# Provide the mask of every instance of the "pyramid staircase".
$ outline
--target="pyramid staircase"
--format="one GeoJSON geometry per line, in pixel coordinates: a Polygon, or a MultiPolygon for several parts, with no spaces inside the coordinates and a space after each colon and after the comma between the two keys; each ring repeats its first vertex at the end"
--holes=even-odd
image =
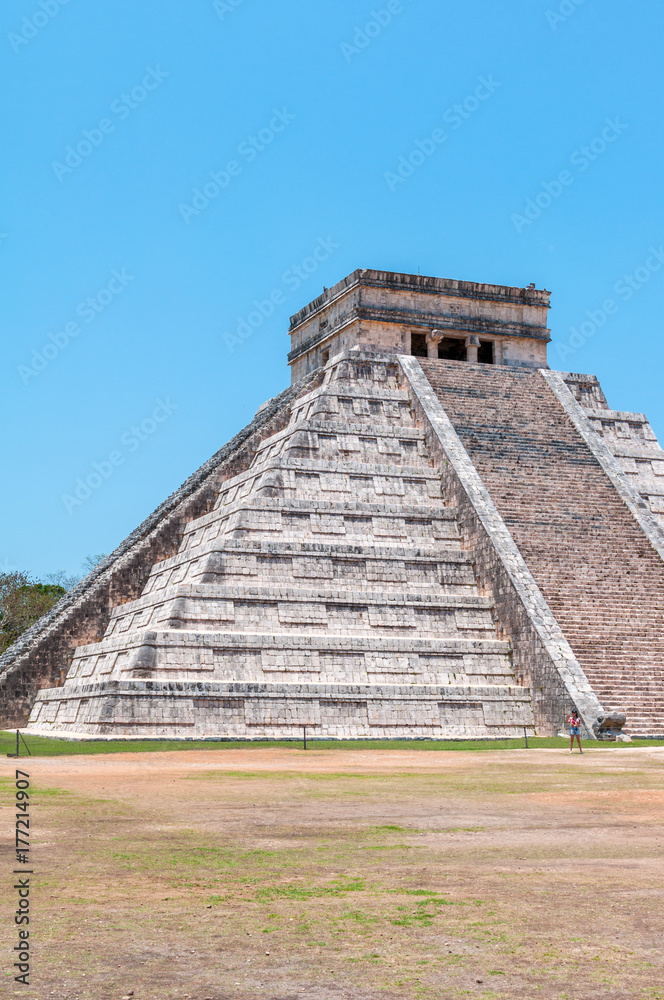
{"type": "Polygon", "coordinates": [[[659,482],[664,469],[664,456],[643,415],[609,411],[597,381],[593,376],[564,375],[573,397],[567,411],[551,389],[547,373],[494,366],[422,360],[422,368],[446,412],[602,706],[607,710],[627,713],[626,734],[664,737],[664,562],[599,461],[595,434],[619,461],[637,497],[650,502],[650,515],[661,518],[654,499],[664,494],[659,482]],[[569,415],[579,401],[578,410],[590,420],[590,438],[585,441],[569,415]]]}

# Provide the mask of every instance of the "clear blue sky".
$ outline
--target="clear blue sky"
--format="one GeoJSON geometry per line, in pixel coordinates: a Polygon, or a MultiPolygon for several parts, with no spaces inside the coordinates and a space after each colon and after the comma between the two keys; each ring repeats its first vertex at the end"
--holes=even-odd
{"type": "Polygon", "coordinates": [[[62,568],[75,573],[86,553],[109,552],[162,500],[287,384],[288,316],[358,266],[507,284],[551,289],[553,342],[570,343],[570,329],[589,323],[564,361],[550,348],[551,367],[597,373],[614,408],[645,411],[664,439],[664,408],[661,390],[664,268],[650,248],[662,248],[662,36],[664,9],[656,0],[585,2],[395,0],[273,3],[268,0],[159,0],[11,0],[0,12],[4,103],[0,256],[4,272],[2,393],[3,455],[0,569],[17,567],[38,575],[62,568]],[[277,290],[284,298],[249,339],[230,351],[226,341],[243,317],[277,290]],[[394,181],[398,167],[438,127],[447,137],[406,180],[394,181]],[[332,244],[328,258],[297,288],[291,269],[309,256],[319,240],[332,244]],[[101,483],[82,503],[68,507],[63,500],[97,465],[101,483]],[[615,306],[603,324],[599,311],[609,297],[615,306]]]}

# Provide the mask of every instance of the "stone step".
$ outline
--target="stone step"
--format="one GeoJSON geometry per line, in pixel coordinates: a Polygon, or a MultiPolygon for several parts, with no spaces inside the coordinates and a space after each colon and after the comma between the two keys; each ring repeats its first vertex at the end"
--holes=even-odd
{"type": "Polygon", "coordinates": [[[607,685],[597,684],[597,694],[600,699],[615,705],[616,697],[625,702],[626,706],[631,705],[633,709],[637,706],[637,713],[644,713],[650,715],[654,713],[661,715],[658,708],[659,700],[655,691],[642,691],[641,687],[634,688],[624,687],[620,685],[607,685]]]}
{"type": "Polygon", "coordinates": [[[284,457],[320,460],[337,463],[351,457],[354,462],[376,463],[381,461],[400,464],[408,468],[431,467],[431,463],[422,442],[404,440],[402,435],[392,439],[353,435],[319,435],[314,436],[303,433],[296,435],[292,445],[284,447],[284,457]]]}
{"type": "Polygon", "coordinates": [[[365,537],[366,542],[398,539],[407,544],[421,545],[425,541],[434,542],[458,540],[455,509],[441,506],[426,507],[393,503],[369,503],[349,500],[341,502],[263,496],[244,498],[222,508],[214,510],[188,523],[184,529],[182,551],[213,540],[224,534],[232,534],[238,537],[245,533],[259,532],[285,539],[289,532],[296,535],[295,540],[306,538],[318,539],[322,536],[337,537],[347,535],[365,537]]]}
{"type": "Polygon", "coordinates": [[[348,515],[292,514],[283,516],[279,513],[270,513],[245,511],[216,530],[202,530],[185,534],[182,552],[191,551],[200,545],[224,538],[267,540],[295,543],[305,540],[320,542],[354,541],[364,545],[399,544],[403,546],[419,548],[427,546],[433,549],[440,543],[445,543],[444,548],[453,547],[459,548],[461,543],[455,523],[420,519],[416,521],[392,517],[373,518],[348,515]]]}
{"type": "Polygon", "coordinates": [[[410,425],[400,426],[393,423],[381,423],[372,415],[368,415],[369,419],[364,421],[355,421],[351,418],[345,419],[332,419],[318,420],[314,418],[292,422],[281,431],[268,438],[259,448],[265,447],[269,443],[279,439],[286,440],[303,431],[307,431],[313,434],[328,435],[356,435],[367,436],[367,426],[374,437],[384,437],[390,440],[401,437],[405,440],[421,443],[425,443],[425,435],[423,430],[418,427],[410,425]]]}
{"type": "Polygon", "coordinates": [[[285,428],[262,441],[257,451],[257,456],[262,456],[266,450],[278,444],[289,442],[299,434],[308,433],[312,435],[330,436],[328,435],[383,438],[390,442],[401,437],[406,441],[423,444],[425,439],[424,431],[410,424],[402,426],[397,423],[382,423],[370,414],[363,422],[355,418],[334,419],[327,415],[325,420],[313,418],[291,421],[285,428]]]}
{"type": "Polygon", "coordinates": [[[362,500],[402,497],[405,502],[442,502],[439,473],[431,468],[391,464],[293,459],[276,457],[225,482],[222,486],[216,504],[218,508],[252,493],[310,498],[333,499],[357,497],[362,500]]]}
{"type": "Polygon", "coordinates": [[[354,683],[333,685],[307,682],[239,683],[117,679],[103,683],[82,683],[38,695],[30,731],[110,736],[132,735],[157,736],[177,735],[192,738],[302,738],[302,726],[306,725],[309,738],[383,738],[521,736],[525,725],[532,732],[533,722],[528,691],[504,686],[383,684],[354,683]]]}
{"type": "Polygon", "coordinates": [[[421,547],[335,544],[302,542],[288,543],[223,538],[218,542],[210,542],[155,564],[144,589],[146,595],[180,583],[230,583],[236,580],[244,585],[274,582],[284,586],[337,580],[357,589],[392,591],[396,588],[420,590],[448,588],[454,591],[466,590],[477,591],[468,555],[460,551],[457,542],[441,542],[435,547],[421,547]]]}
{"type": "Polygon", "coordinates": [[[661,671],[654,675],[644,673],[636,675],[630,671],[629,673],[621,672],[609,673],[600,669],[592,672],[596,678],[596,689],[605,691],[615,689],[625,690],[626,697],[630,690],[638,690],[645,705],[650,695],[657,701],[661,693],[661,688],[664,681],[664,676],[661,671]]]}
{"type": "Polygon", "coordinates": [[[221,644],[236,648],[300,650],[315,649],[349,656],[363,651],[396,654],[439,655],[480,655],[495,654],[507,657],[511,648],[509,642],[496,639],[431,638],[383,636],[370,637],[310,635],[305,631],[295,634],[281,634],[209,632],[199,634],[195,631],[162,629],[158,631],[138,632],[111,638],[77,647],[76,656],[97,656],[110,651],[138,649],[146,644],[158,644],[170,649],[197,647],[215,649],[221,644]]]}
{"type": "Polygon", "coordinates": [[[621,459],[643,460],[658,475],[664,475],[664,453],[657,442],[636,442],[619,439],[609,441],[606,435],[603,435],[612,453],[616,457],[621,459]]]}
{"type": "Polygon", "coordinates": [[[508,644],[495,639],[482,639],[339,635],[317,635],[306,633],[241,633],[229,631],[201,632],[187,630],[173,631],[159,629],[114,636],[77,649],[65,686],[83,682],[89,677],[108,680],[119,677],[144,678],[158,677],[245,682],[303,678],[327,684],[383,682],[383,678],[411,684],[432,683],[457,683],[460,677],[467,685],[500,684],[522,692],[511,674],[508,644]]]}
{"type": "Polygon", "coordinates": [[[338,379],[334,381],[330,381],[302,395],[293,406],[291,417],[292,422],[311,418],[318,413],[336,413],[344,418],[363,417],[367,415],[390,422],[396,420],[407,422],[412,421],[412,408],[407,390],[394,386],[382,386],[368,382],[359,382],[338,379]]]}
{"type": "Polygon", "coordinates": [[[627,411],[619,411],[613,410],[607,407],[597,408],[582,406],[583,411],[589,418],[604,421],[620,421],[628,424],[641,425],[647,425],[648,421],[645,414],[627,411]]]}
{"type": "Polygon", "coordinates": [[[430,462],[422,433],[413,428],[388,428],[381,430],[369,418],[364,428],[356,424],[349,427],[336,425],[325,428],[317,422],[315,430],[307,420],[266,440],[258,451],[252,464],[252,469],[258,469],[271,459],[281,456],[288,458],[308,458],[318,460],[338,462],[348,460],[374,463],[387,462],[411,467],[428,466],[430,462]]]}
{"type": "Polygon", "coordinates": [[[377,634],[415,629],[418,635],[440,635],[484,638],[489,633],[495,636],[490,599],[474,595],[396,594],[297,588],[244,586],[228,587],[209,585],[190,586],[181,584],[121,605],[113,611],[106,636],[149,627],[214,630],[223,623],[226,628],[267,631],[299,628],[324,629],[329,633],[377,634]]]}

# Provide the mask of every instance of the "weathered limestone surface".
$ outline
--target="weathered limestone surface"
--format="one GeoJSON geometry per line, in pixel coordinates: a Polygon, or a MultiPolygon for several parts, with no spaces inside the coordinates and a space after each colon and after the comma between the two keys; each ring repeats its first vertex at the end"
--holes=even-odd
{"type": "MultiPolygon", "coordinates": [[[[661,532],[640,496],[634,492],[606,449],[603,437],[595,436],[591,424],[566,387],[564,374],[425,360],[420,362],[435,391],[581,667],[606,712],[626,712],[629,734],[664,735],[664,564],[661,532]]],[[[600,396],[598,385],[588,395],[600,396]]]]}
{"type": "Polygon", "coordinates": [[[415,425],[408,392],[394,358],[351,352],[328,363],[323,384],[298,397],[287,425],[262,441],[249,468],[222,483],[214,509],[187,523],[177,554],[155,563],[140,597],[114,608],[103,641],[78,647],[64,686],[40,692],[31,715],[30,729],[63,734],[215,736],[261,738],[299,735],[304,724],[312,736],[355,737],[516,735],[533,726],[530,689],[515,682],[508,641],[497,636],[491,598],[479,592],[469,553],[464,551],[455,513],[441,494],[440,472],[433,466],[423,430],[415,425]]]}
{"type": "Polygon", "coordinates": [[[664,531],[664,452],[644,414],[610,410],[597,380],[594,376],[569,373],[559,373],[583,410],[595,433],[602,439],[619,464],[631,487],[645,502],[654,519],[664,531]]]}
{"type": "Polygon", "coordinates": [[[290,331],[292,347],[289,357],[294,381],[321,365],[330,357],[358,346],[363,350],[411,355],[416,336],[425,337],[430,356],[438,357],[437,345],[443,335],[450,337],[476,356],[480,342],[492,344],[495,364],[547,368],[549,291],[530,288],[519,288],[363,269],[356,271],[320,296],[292,317],[290,331]]]}

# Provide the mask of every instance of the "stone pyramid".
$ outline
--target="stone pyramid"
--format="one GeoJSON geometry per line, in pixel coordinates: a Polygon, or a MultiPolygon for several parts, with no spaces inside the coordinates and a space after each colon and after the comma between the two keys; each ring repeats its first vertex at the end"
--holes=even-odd
{"type": "Polygon", "coordinates": [[[580,710],[588,736],[618,732],[627,714],[626,733],[664,734],[662,682],[664,643],[664,456],[644,416],[611,411],[594,376],[550,372],[546,362],[548,292],[359,270],[291,319],[293,387],[261,408],[252,424],[200,470],[87,579],[0,659],[5,724],[29,718],[30,731],[75,736],[277,739],[318,738],[490,737],[556,733],[572,705],[580,710]]]}
{"type": "Polygon", "coordinates": [[[154,565],[141,597],[114,608],[103,642],[78,647],[64,687],[42,693],[33,713],[31,726],[84,733],[253,737],[301,736],[306,725],[310,736],[330,737],[519,734],[533,725],[529,691],[515,682],[508,643],[497,638],[490,599],[479,592],[469,554],[463,550],[456,514],[441,494],[441,482],[392,361],[341,359],[328,363],[322,385],[300,396],[286,428],[263,441],[249,469],[224,482],[213,511],[188,523],[178,554],[154,565]]]}

